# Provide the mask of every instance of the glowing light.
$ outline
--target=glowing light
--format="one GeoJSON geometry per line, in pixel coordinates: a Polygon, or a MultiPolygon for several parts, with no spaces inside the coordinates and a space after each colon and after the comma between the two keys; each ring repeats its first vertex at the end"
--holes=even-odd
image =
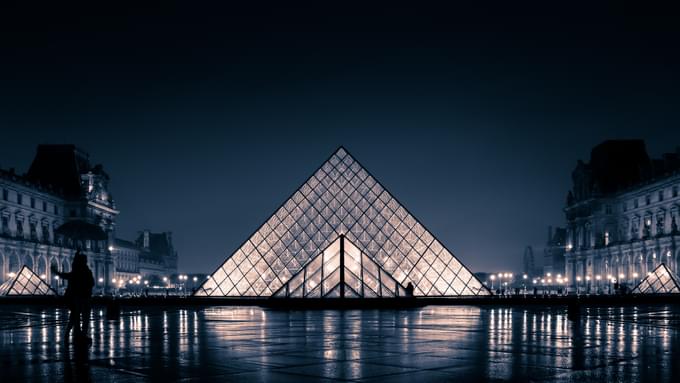
{"type": "Polygon", "coordinates": [[[551,277],[551,273],[547,273],[547,275],[546,273],[547,277],[551,277]]]}
{"type": "Polygon", "coordinates": [[[8,273],[8,276],[11,278],[13,278],[17,275],[13,272],[9,272],[11,273],[8,273]]]}
{"type": "Polygon", "coordinates": [[[579,276],[577,276],[576,279],[579,283],[581,281],[581,277],[579,276]]]}
{"type": "Polygon", "coordinates": [[[491,275],[490,278],[493,282],[495,279],[495,275],[491,275]]]}
{"type": "Polygon", "coordinates": [[[113,278],[112,281],[112,283],[116,283],[116,278],[113,278]]]}
{"type": "Polygon", "coordinates": [[[103,283],[104,279],[103,278],[99,278],[98,281],[99,283],[103,283]]]}
{"type": "Polygon", "coordinates": [[[590,276],[587,276],[585,277],[586,281],[590,281],[591,277],[590,279],[590,276]]]}
{"type": "Polygon", "coordinates": [[[56,277],[55,275],[55,280],[59,280],[60,279],[58,275],[56,277]]]}
{"type": "Polygon", "coordinates": [[[601,276],[599,275],[597,275],[595,276],[596,280],[600,281],[601,280],[601,276]]]}
{"type": "Polygon", "coordinates": [[[168,280],[168,278],[166,277],[164,277],[162,278],[164,282],[167,282],[168,280]]]}
{"type": "Polygon", "coordinates": [[[40,277],[42,279],[46,279],[46,274],[41,274],[40,277]]]}
{"type": "Polygon", "coordinates": [[[113,252],[114,251],[114,247],[113,246],[109,246],[108,248],[109,252],[113,252]]]}
{"type": "Polygon", "coordinates": [[[528,277],[527,274],[524,274],[523,276],[523,280],[524,278],[525,280],[529,278],[528,277]]]}
{"type": "Polygon", "coordinates": [[[619,279],[622,279],[626,276],[622,273],[620,274],[619,275],[619,279]]]}
{"type": "Polygon", "coordinates": [[[195,276],[193,278],[194,283],[195,282],[199,279],[195,276]]]}
{"type": "Polygon", "coordinates": [[[633,277],[636,278],[638,277],[638,273],[634,272],[636,273],[633,273],[633,277]]]}

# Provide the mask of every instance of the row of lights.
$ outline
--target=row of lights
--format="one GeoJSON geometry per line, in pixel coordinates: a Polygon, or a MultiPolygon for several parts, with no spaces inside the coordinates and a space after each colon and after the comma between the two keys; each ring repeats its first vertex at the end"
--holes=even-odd
{"type": "MultiPolygon", "coordinates": [[[[498,273],[497,276],[499,280],[502,279],[512,279],[513,277],[513,273],[498,273]]],[[[494,274],[493,273],[490,277],[490,278],[493,282],[496,278],[496,275],[494,274]]]]}
{"type": "Polygon", "coordinates": [[[553,280],[558,284],[564,284],[568,283],[569,279],[566,277],[563,278],[561,274],[557,274],[554,280],[552,274],[553,273],[548,273],[542,278],[534,278],[532,281],[533,284],[537,284],[540,282],[541,284],[545,284],[547,283],[549,285],[553,284],[553,280]]]}
{"type": "MultiPolygon", "coordinates": [[[[144,285],[148,285],[150,281],[146,280],[142,280],[141,275],[134,277],[128,281],[130,285],[131,284],[135,284],[139,285],[143,282],[144,285]]],[[[124,279],[120,278],[120,279],[113,278],[111,283],[115,284],[118,283],[120,287],[125,283],[124,279]]],[[[187,275],[179,275],[178,278],[185,281],[189,279],[187,275]]],[[[6,275],[11,278],[15,278],[17,274],[14,272],[10,272],[6,275]]],[[[44,280],[47,278],[46,274],[41,274],[39,277],[44,280]]],[[[100,284],[104,282],[104,278],[99,277],[98,281],[100,284]]],[[[195,276],[192,278],[193,282],[197,282],[198,278],[195,276]]],[[[168,281],[168,277],[163,277],[163,281],[166,282],[168,281]]],[[[60,279],[58,275],[53,278],[58,281],[60,279]]]]}
{"type": "MultiPolygon", "coordinates": [[[[580,282],[584,279],[586,280],[584,281],[590,281],[592,280],[591,276],[588,275],[583,278],[579,276],[576,277],[577,282],[580,282]]],[[[612,282],[616,282],[616,279],[614,275],[609,274],[606,279],[612,282]]],[[[640,276],[637,272],[635,272],[631,274],[633,278],[636,279],[640,276]]],[[[622,273],[618,275],[619,279],[619,280],[623,280],[626,276],[626,275],[622,273]]],[[[599,275],[595,275],[595,280],[599,281],[603,278],[599,275]]],[[[647,275],[651,275],[651,272],[648,272],[647,275]]]]}

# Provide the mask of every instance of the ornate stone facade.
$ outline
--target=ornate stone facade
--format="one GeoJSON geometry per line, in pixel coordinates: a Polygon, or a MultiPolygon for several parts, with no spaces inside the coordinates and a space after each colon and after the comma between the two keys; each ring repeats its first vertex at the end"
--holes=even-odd
{"type": "Polygon", "coordinates": [[[88,154],[72,145],[40,145],[29,171],[24,175],[17,175],[13,169],[0,171],[0,283],[19,271],[23,265],[27,265],[57,290],[62,284],[51,275],[50,264],[57,265],[60,269],[69,270],[76,248],[84,249],[98,289],[104,291],[123,287],[134,277],[154,275],[171,275],[177,272],[177,255],[173,248],[171,233],[155,234],[145,230],[134,243],[115,238],[116,215],[120,214],[108,189],[109,176],[105,173],[101,165],[91,166],[88,154]],[[98,241],[75,241],[58,234],[58,229],[62,224],[76,220],[97,226],[105,233],[107,239],[98,241]]]}
{"type": "Polygon", "coordinates": [[[591,291],[609,291],[610,285],[616,281],[632,287],[662,262],[677,273],[680,263],[680,215],[680,148],[676,153],[666,154],[660,159],[649,159],[643,141],[635,140],[620,141],[606,141],[593,149],[589,163],[579,162],[572,175],[574,184],[568,196],[565,211],[567,219],[566,272],[572,286],[591,291]]]}
{"type": "Polygon", "coordinates": [[[99,287],[106,287],[113,270],[113,260],[108,249],[108,243],[113,237],[116,217],[118,213],[113,199],[108,190],[109,177],[100,165],[90,166],[88,154],[72,145],[40,145],[29,171],[24,175],[17,175],[13,169],[0,171],[0,277],[0,281],[6,279],[10,273],[16,273],[24,265],[31,267],[37,274],[49,281],[52,286],[58,287],[59,282],[51,277],[50,265],[54,264],[68,271],[77,246],[82,247],[88,256],[89,263],[99,287]],[[78,243],[55,233],[59,226],[70,220],[80,220],[100,227],[110,239],[101,241],[82,241],[78,243]]]}

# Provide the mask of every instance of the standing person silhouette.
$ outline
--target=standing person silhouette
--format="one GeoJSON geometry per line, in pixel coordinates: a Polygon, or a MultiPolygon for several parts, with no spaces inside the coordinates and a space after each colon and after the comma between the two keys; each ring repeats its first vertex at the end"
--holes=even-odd
{"type": "Polygon", "coordinates": [[[65,339],[68,344],[71,329],[75,327],[74,334],[74,341],[81,340],[90,340],[87,334],[89,324],[90,310],[90,300],[94,283],[94,279],[92,273],[87,264],[87,256],[78,250],[73,259],[71,268],[71,272],[59,272],[54,265],[51,270],[60,277],[68,281],[68,285],[64,296],[70,311],[69,321],[66,330],[65,339]],[[82,317],[82,326],[81,323],[81,315],[82,317]]]}

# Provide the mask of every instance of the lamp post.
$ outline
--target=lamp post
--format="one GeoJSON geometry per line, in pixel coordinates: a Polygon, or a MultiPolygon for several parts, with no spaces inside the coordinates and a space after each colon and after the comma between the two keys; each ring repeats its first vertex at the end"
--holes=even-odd
{"type": "Polygon", "coordinates": [[[491,275],[490,277],[491,283],[491,287],[492,291],[494,289],[494,285],[495,275],[491,275]]]}

